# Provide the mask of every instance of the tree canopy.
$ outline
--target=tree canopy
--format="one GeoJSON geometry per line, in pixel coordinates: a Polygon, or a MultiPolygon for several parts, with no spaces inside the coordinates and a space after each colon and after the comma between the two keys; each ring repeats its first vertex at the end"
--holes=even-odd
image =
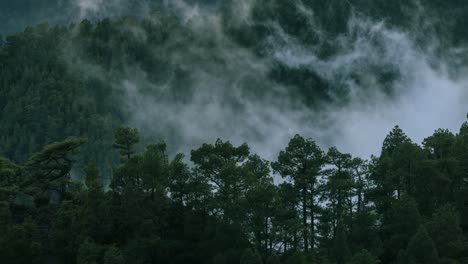
{"type": "MultiPolygon", "coordinates": [[[[246,143],[238,146],[219,139],[213,144],[204,144],[191,152],[190,158],[193,164],[189,166],[181,153],[170,158],[165,143],[149,144],[142,152],[131,147],[138,142],[137,131],[126,126],[117,130],[116,143],[108,145],[125,157],[113,168],[111,184],[105,184],[100,177],[99,167],[92,163],[82,170],[83,178],[71,177],[75,161],[87,140],[79,138],[69,138],[49,145],[22,164],[17,164],[4,158],[0,159],[0,231],[0,256],[4,263],[54,262],[60,263],[370,263],[463,263],[467,260],[468,246],[466,239],[466,207],[459,203],[459,195],[449,195],[441,191],[439,185],[426,185],[427,178],[421,176],[428,170],[416,170],[407,175],[405,158],[412,159],[416,157],[389,154],[410,141],[404,137],[399,129],[391,131],[384,143],[384,152],[372,161],[365,161],[340,152],[334,146],[325,152],[312,140],[296,135],[278,156],[278,160],[271,163],[252,153],[246,143]],[[389,170],[386,164],[392,164],[391,175],[411,178],[414,189],[402,187],[398,196],[398,181],[386,180],[389,170]],[[429,204],[418,200],[429,192],[434,194],[429,204]],[[275,172],[284,177],[281,182],[275,172]]],[[[411,148],[417,149],[419,162],[455,181],[467,174],[464,166],[455,166],[452,171],[438,163],[450,159],[455,164],[463,162],[463,155],[459,152],[464,134],[452,134],[438,130],[421,145],[410,143],[411,148]],[[436,146],[444,146],[443,155],[434,156],[436,146]]],[[[457,186],[457,192],[465,193],[467,186],[457,186]]]]}

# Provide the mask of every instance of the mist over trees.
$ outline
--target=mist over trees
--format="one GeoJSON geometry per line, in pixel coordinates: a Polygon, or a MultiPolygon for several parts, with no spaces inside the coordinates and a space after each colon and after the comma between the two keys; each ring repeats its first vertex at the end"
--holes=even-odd
{"type": "Polygon", "coordinates": [[[81,1],[21,1],[0,3],[0,263],[94,263],[307,264],[468,263],[468,122],[463,123],[459,130],[440,128],[421,141],[397,125],[384,137],[360,123],[368,122],[381,129],[388,123],[378,122],[391,115],[388,111],[407,111],[425,131],[440,120],[458,120],[465,110],[466,33],[468,2],[455,0],[437,1],[337,0],[323,1],[245,0],[227,1],[205,0],[81,1]],[[327,147],[340,138],[359,138],[355,152],[368,153],[371,137],[384,139],[370,149],[379,149],[377,156],[360,156],[343,150],[346,146],[327,147]],[[409,104],[426,104],[424,108],[407,108],[406,96],[410,96],[409,104]],[[432,113],[440,118],[428,119],[432,113]]]}
{"type": "MultiPolygon", "coordinates": [[[[456,63],[464,58],[459,54],[447,54],[466,43],[465,34],[458,34],[463,24],[463,4],[456,1],[446,1],[443,9],[437,1],[431,1],[422,6],[427,14],[448,13],[454,22],[438,23],[429,16],[410,17],[423,11],[412,9],[412,2],[389,4],[379,1],[331,1],[325,5],[315,1],[242,1],[238,3],[229,1],[216,12],[204,13],[202,8],[194,18],[188,16],[198,8],[170,12],[165,9],[155,9],[142,16],[112,17],[94,21],[85,19],[66,26],[45,23],[27,27],[24,31],[2,37],[0,43],[0,108],[5,114],[0,115],[0,154],[20,163],[46,145],[71,135],[88,137],[89,143],[84,146],[86,155],[78,157],[79,165],[84,166],[93,160],[108,172],[118,156],[107,151],[113,129],[125,122],[142,129],[142,141],[163,137],[176,151],[192,142],[191,148],[206,141],[206,133],[213,139],[234,132],[237,141],[261,142],[261,148],[275,143],[275,151],[292,135],[282,132],[289,128],[298,132],[316,135],[323,133],[335,134],[339,127],[322,125],[321,119],[328,119],[324,123],[341,122],[339,109],[355,111],[354,106],[376,101],[371,109],[387,109],[378,100],[396,98],[409,88],[401,81],[437,73],[415,72],[413,76],[404,74],[422,67],[418,64],[408,69],[400,66],[406,62],[392,61],[396,52],[405,52],[406,46],[391,46],[409,40],[388,38],[401,32],[391,30],[397,28],[414,42],[416,51],[429,48],[437,55],[456,56],[457,60],[448,60],[450,69],[464,69],[456,63]],[[308,53],[289,54],[281,48],[313,50],[317,61],[303,64],[295,60],[311,57],[308,53]],[[358,19],[362,15],[382,19],[390,30],[372,32],[378,26],[358,19]],[[250,6],[249,16],[239,22],[242,13],[241,4],[250,6]],[[432,35],[441,36],[440,45],[432,47],[432,35]],[[418,29],[407,26],[416,18],[420,19],[418,29]],[[277,137],[271,137],[270,129],[278,130],[277,137]],[[367,48],[368,57],[356,52],[367,48]],[[216,127],[213,131],[205,129],[206,125],[216,127]],[[150,125],[156,118],[161,125],[150,125]],[[345,61],[349,57],[358,57],[355,61],[345,61]],[[322,116],[327,110],[335,114],[322,116]],[[383,95],[374,98],[376,90],[383,95]],[[364,41],[365,46],[353,47],[364,41]]],[[[432,63],[437,62],[437,57],[422,57],[432,63]]],[[[9,8],[20,8],[12,4],[9,8]]]]}

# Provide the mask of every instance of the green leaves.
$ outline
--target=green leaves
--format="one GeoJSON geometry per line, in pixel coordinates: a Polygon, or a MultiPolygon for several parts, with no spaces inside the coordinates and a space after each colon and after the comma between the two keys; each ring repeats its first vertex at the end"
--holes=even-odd
{"type": "Polygon", "coordinates": [[[289,142],[285,150],[280,151],[277,162],[272,163],[272,168],[284,178],[290,178],[297,192],[295,195],[299,198],[294,203],[299,203],[302,208],[301,212],[302,230],[302,234],[304,246],[304,250],[307,251],[309,246],[309,239],[312,248],[314,247],[315,227],[315,201],[317,194],[317,181],[326,160],[323,152],[317,144],[311,139],[306,139],[296,134],[289,142]],[[308,222],[310,218],[310,225],[308,222]]]}
{"type": "Polygon", "coordinates": [[[337,226],[335,235],[333,243],[332,253],[332,257],[335,261],[338,264],[343,264],[347,263],[350,259],[351,258],[351,254],[348,245],[345,227],[344,226],[340,219],[339,221],[340,221],[337,226]]]}
{"type": "Polygon", "coordinates": [[[25,165],[26,175],[28,175],[21,185],[23,187],[31,186],[33,184],[38,184],[42,185],[42,188],[46,188],[55,181],[68,176],[75,162],[72,156],[76,153],[77,149],[85,143],[87,139],[71,137],[63,141],[54,143],[45,147],[43,151],[33,155],[25,165]]]}
{"type": "Polygon", "coordinates": [[[448,261],[456,261],[463,262],[463,257],[468,251],[468,245],[466,239],[463,235],[463,232],[460,225],[459,215],[455,207],[449,204],[446,204],[437,209],[428,223],[427,228],[428,233],[433,240],[436,249],[439,254],[440,259],[446,263],[451,263],[448,261]]]}
{"type": "Polygon", "coordinates": [[[8,160],[4,158],[0,157],[0,202],[6,200],[10,195],[15,193],[18,191],[17,184],[22,180],[21,175],[21,167],[8,160]]]}
{"type": "Polygon", "coordinates": [[[307,178],[311,180],[319,173],[325,161],[325,155],[316,143],[311,139],[306,139],[296,134],[290,141],[286,149],[280,152],[278,157],[278,161],[273,163],[272,164],[273,169],[279,173],[283,177],[290,177],[292,180],[301,184],[305,184],[307,178]]]}
{"type": "Polygon", "coordinates": [[[128,160],[134,152],[133,148],[135,144],[139,143],[139,135],[137,130],[127,127],[119,127],[114,131],[115,142],[113,145],[114,148],[118,150],[120,154],[128,160]]]}
{"type": "Polygon", "coordinates": [[[261,256],[256,252],[251,249],[245,249],[241,256],[239,264],[262,264],[263,262],[261,256]]]}
{"type": "Polygon", "coordinates": [[[313,140],[296,135],[272,164],[251,152],[247,144],[236,146],[227,141],[218,140],[213,144],[204,144],[190,153],[193,166],[186,164],[184,155],[178,154],[171,158],[165,143],[147,145],[143,153],[135,153],[134,146],[139,140],[138,131],[129,127],[116,130],[116,148],[125,154],[125,158],[113,171],[113,178],[109,189],[101,182],[99,166],[91,165],[84,168],[84,181],[76,182],[68,177],[75,163],[74,155],[87,140],[74,137],[46,146],[43,151],[33,155],[23,167],[3,158],[0,159],[0,232],[0,244],[10,252],[0,251],[3,256],[17,256],[21,250],[28,252],[28,258],[41,259],[48,254],[56,256],[59,263],[127,263],[131,259],[133,263],[203,263],[207,262],[234,263],[319,263],[352,264],[403,263],[448,263],[463,262],[468,251],[463,218],[463,194],[467,192],[463,181],[466,170],[461,164],[465,156],[463,135],[455,135],[439,130],[426,140],[424,149],[406,139],[397,128],[387,138],[383,154],[369,162],[341,152],[334,146],[325,154],[313,140]],[[448,193],[435,184],[434,176],[443,174],[453,182],[455,193],[448,193]],[[279,184],[274,183],[272,171],[276,171],[286,180],[279,184]],[[442,201],[451,201],[447,205],[435,207],[442,201]]]}
{"type": "Polygon", "coordinates": [[[386,137],[383,143],[382,152],[382,156],[391,155],[397,150],[397,148],[404,144],[411,143],[411,141],[399,126],[395,126],[392,130],[386,137]]]}
{"type": "Polygon", "coordinates": [[[371,253],[366,250],[362,250],[354,255],[351,260],[352,261],[346,262],[349,264],[379,264],[380,262],[380,261],[377,257],[372,255],[371,253]]]}
{"type": "Polygon", "coordinates": [[[419,263],[430,264],[439,264],[438,254],[437,250],[432,240],[429,236],[425,227],[421,226],[418,230],[416,234],[411,239],[406,250],[405,251],[401,251],[398,257],[398,262],[404,264],[415,264],[419,263]]]}
{"type": "Polygon", "coordinates": [[[204,144],[199,148],[191,152],[191,160],[196,166],[195,171],[205,178],[205,180],[213,185],[214,197],[212,204],[215,210],[219,210],[218,214],[228,221],[233,221],[239,224],[246,213],[240,207],[242,202],[249,187],[249,179],[253,174],[245,172],[247,166],[255,167],[252,162],[248,162],[250,151],[246,143],[236,147],[229,142],[224,142],[219,139],[213,145],[209,144],[204,144]]]}

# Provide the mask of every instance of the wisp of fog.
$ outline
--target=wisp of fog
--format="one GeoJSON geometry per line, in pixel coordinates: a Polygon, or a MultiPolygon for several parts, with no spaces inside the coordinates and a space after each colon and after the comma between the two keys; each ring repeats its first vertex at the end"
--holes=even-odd
{"type": "MultiPolygon", "coordinates": [[[[399,125],[418,144],[438,128],[447,128],[456,133],[465,118],[468,100],[463,67],[454,68],[451,57],[434,52],[438,47],[437,36],[427,36],[428,44],[424,46],[418,45],[411,31],[404,31],[356,12],[348,19],[346,32],[333,36],[327,36],[315,21],[315,12],[302,5],[302,1],[294,1],[309,20],[304,26],[313,28],[320,37],[321,42],[333,43],[337,52],[329,56],[321,56],[318,51],[321,43],[309,45],[289,34],[274,20],[267,21],[270,31],[263,44],[263,56],[258,56],[251,50],[232,40],[223,29],[223,13],[217,9],[211,9],[181,0],[164,1],[165,7],[176,13],[198,41],[209,45],[201,45],[197,43],[170,53],[170,63],[191,74],[188,89],[192,94],[183,100],[170,100],[168,96],[174,88],[175,79],[162,83],[153,81],[148,74],[137,68],[126,67],[126,74],[117,76],[111,81],[113,88],[123,92],[122,103],[129,115],[128,124],[148,133],[147,138],[156,137],[167,141],[176,151],[185,153],[205,142],[213,142],[218,138],[238,144],[248,142],[253,151],[272,161],[295,133],[313,139],[325,148],[336,146],[342,151],[365,157],[379,153],[381,144],[385,136],[395,125],[399,125]],[[334,90],[328,93],[332,100],[312,107],[290,93],[291,87],[273,80],[271,76],[272,68],[279,64],[291,69],[304,69],[312,71],[347,96],[341,97],[334,90]],[[380,71],[375,69],[384,69],[391,80],[382,80],[380,71]]],[[[253,23],[251,15],[255,0],[242,0],[231,3],[231,23],[246,25],[253,23]]],[[[79,7],[83,16],[90,12],[99,12],[100,8],[108,9],[111,4],[96,0],[79,0],[79,7]]],[[[135,28],[131,30],[141,42],[147,41],[145,34],[135,28]]],[[[83,60],[80,67],[98,67],[83,60]]],[[[165,53],[164,49],[156,49],[155,53],[165,53]]]]}

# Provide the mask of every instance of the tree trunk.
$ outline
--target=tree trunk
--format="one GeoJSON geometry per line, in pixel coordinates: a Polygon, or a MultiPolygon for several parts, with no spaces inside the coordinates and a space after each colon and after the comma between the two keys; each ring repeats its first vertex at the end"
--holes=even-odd
{"type": "Polygon", "coordinates": [[[311,241],[310,246],[311,249],[314,249],[315,245],[315,226],[314,219],[315,221],[314,205],[315,207],[314,198],[314,186],[311,186],[310,209],[310,214],[311,218],[310,229],[311,232],[310,237],[311,241]]]}
{"type": "Polygon", "coordinates": [[[307,211],[307,189],[306,184],[304,184],[302,192],[302,194],[303,202],[302,200],[303,205],[302,209],[303,225],[303,233],[304,247],[304,251],[307,252],[308,250],[308,238],[307,211]]]}
{"type": "Polygon", "coordinates": [[[357,211],[358,215],[361,211],[362,195],[362,182],[361,175],[357,174],[359,175],[358,182],[359,180],[358,193],[358,198],[357,211]]]}

